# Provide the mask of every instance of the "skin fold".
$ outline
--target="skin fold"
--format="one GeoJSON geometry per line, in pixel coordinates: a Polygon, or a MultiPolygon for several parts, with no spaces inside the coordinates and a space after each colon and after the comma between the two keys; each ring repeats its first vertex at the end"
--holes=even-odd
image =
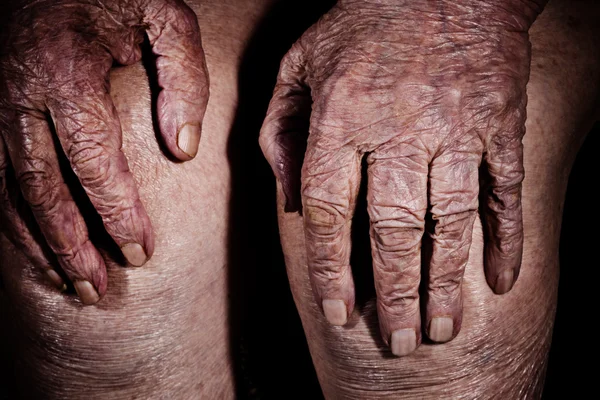
{"type": "Polygon", "coordinates": [[[146,33],[155,59],[157,84],[160,90],[155,106],[161,140],[172,156],[181,161],[191,160],[198,151],[202,122],[208,99],[208,78],[197,20],[193,11],[181,0],[111,0],[105,1],[83,0],[33,1],[15,0],[1,6],[8,19],[3,25],[0,40],[0,195],[2,225],[11,240],[45,271],[49,279],[62,291],[66,288],[64,277],[74,284],[83,304],[94,304],[105,294],[107,286],[106,266],[99,252],[92,243],[83,217],[64,178],[60,158],[64,152],[72,169],[108,232],[124,256],[123,264],[142,266],[153,253],[155,237],[146,209],[140,199],[136,182],[122,151],[122,122],[110,94],[109,71],[114,63],[129,65],[139,62],[142,55],[140,46],[146,33]],[[46,243],[40,245],[20,214],[28,205],[46,243]],[[60,269],[43,260],[45,252],[56,256],[60,269]],[[26,204],[19,204],[19,187],[26,204]],[[15,179],[19,186],[6,182],[15,179]]]}
{"type": "MultiPolygon", "coordinates": [[[[503,296],[495,296],[488,286],[483,272],[484,246],[483,215],[476,217],[462,288],[463,306],[462,330],[454,340],[440,346],[427,341],[413,353],[400,359],[394,358],[381,337],[380,297],[377,268],[377,253],[373,254],[374,278],[369,269],[371,260],[364,255],[369,245],[364,229],[369,223],[365,210],[372,197],[368,192],[359,196],[354,219],[352,264],[357,296],[356,308],[344,327],[331,326],[322,314],[320,304],[313,297],[314,284],[309,277],[311,266],[310,234],[306,234],[306,217],[285,211],[288,196],[281,181],[278,186],[280,231],[292,290],[301,316],[323,392],[328,399],[438,398],[459,399],[491,398],[506,399],[540,398],[553,326],[558,280],[558,249],[563,201],[570,169],[576,153],[591,125],[599,116],[600,96],[600,37],[596,23],[600,9],[592,2],[552,1],[533,26],[531,32],[532,51],[531,78],[528,85],[527,132],[524,138],[523,226],[524,230],[524,252],[520,278],[511,292],[503,296]]],[[[424,240],[423,253],[431,250],[431,244],[424,240]]],[[[425,283],[422,293],[429,289],[425,283]]]]}
{"type": "Polygon", "coordinates": [[[380,328],[383,339],[398,356],[412,352],[421,342],[421,321],[430,340],[446,343],[460,332],[462,313],[461,282],[467,262],[480,195],[486,236],[485,265],[487,281],[497,294],[509,292],[519,274],[523,243],[521,189],[523,177],[522,142],[525,126],[530,54],[528,30],[545,2],[523,1],[362,1],[342,0],[296,43],[283,61],[274,95],[261,134],[261,147],[283,186],[288,211],[298,211],[301,197],[309,271],[316,300],[332,325],[345,325],[354,308],[355,292],[350,263],[352,218],[360,185],[361,160],[366,159],[371,242],[380,328]],[[433,246],[428,258],[428,277],[425,316],[420,313],[421,247],[428,212],[434,224],[428,231],[433,246]]]}

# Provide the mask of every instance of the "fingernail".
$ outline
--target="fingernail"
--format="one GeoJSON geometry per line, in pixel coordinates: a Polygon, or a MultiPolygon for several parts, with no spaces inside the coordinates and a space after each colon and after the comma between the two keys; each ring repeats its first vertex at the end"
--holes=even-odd
{"type": "Polygon", "coordinates": [[[134,266],[139,267],[143,266],[147,260],[147,256],[143,248],[140,244],[135,243],[131,243],[126,245],[121,248],[123,254],[129,263],[134,266]]]}
{"type": "Polygon", "coordinates": [[[495,290],[497,294],[504,294],[510,291],[513,285],[514,281],[514,269],[504,270],[501,274],[499,274],[496,281],[495,290]]]}
{"type": "Polygon", "coordinates": [[[346,304],[341,300],[323,300],[322,304],[325,316],[329,323],[336,326],[342,326],[346,324],[347,320],[347,311],[346,304]]]}
{"type": "Polygon", "coordinates": [[[441,343],[449,341],[452,337],[453,333],[453,319],[449,317],[433,317],[430,323],[429,330],[429,337],[432,341],[441,343]]]}
{"type": "Polygon", "coordinates": [[[197,124],[186,124],[180,131],[178,135],[178,146],[180,149],[182,151],[192,158],[195,157],[198,151],[200,138],[200,126],[197,124]]]}
{"type": "Polygon", "coordinates": [[[46,269],[46,275],[48,278],[58,290],[62,292],[66,290],[67,288],[66,284],[60,276],[56,271],[52,269],[48,269],[47,271],[46,269]]]}
{"type": "Polygon", "coordinates": [[[74,286],[76,291],[80,298],[82,303],[86,305],[91,305],[97,303],[99,300],[99,295],[90,282],[81,280],[74,282],[74,286]]]}
{"type": "Polygon", "coordinates": [[[399,356],[404,356],[409,354],[413,352],[416,348],[416,334],[414,329],[403,329],[401,330],[397,330],[392,333],[391,340],[391,350],[394,355],[399,356]]]}

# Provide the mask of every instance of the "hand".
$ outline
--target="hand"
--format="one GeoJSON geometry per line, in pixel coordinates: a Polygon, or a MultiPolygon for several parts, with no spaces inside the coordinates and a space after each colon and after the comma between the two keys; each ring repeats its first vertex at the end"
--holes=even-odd
{"type": "MultiPolygon", "coordinates": [[[[109,93],[108,73],[113,63],[132,64],[142,59],[140,45],[146,32],[155,55],[160,91],[156,109],[162,140],[173,156],[182,161],[190,160],[196,155],[200,138],[201,126],[208,99],[208,78],[196,15],[182,0],[44,0],[40,1],[15,1],[0,44],[0,198],[3,222],[2,231],[38,265],[44,263],[40,248],[19,216],[11,189],[6,183],[9,166],[13,170],[24,198],[30,207],[49,247],[56,256],[63,271],[72,282],[84,304],[95,304],[107,289],[106,267],[98,251],[89,240],[86,224],[66,185],[60,170],[57,148],[61,148],[95,208],[102,218],[104,225],[131,265],[142,266],[153,253],[154,237],[150,221],[142,204],[125,156],[121,151],[122,142],[120,122],[109,93]]],[[[62,277],[48,265],[40,265],[58,287],[65,287],[62,277]]]]}
{"type": "Polygon", "coordinates": [[[479,168],[483,159],[487,186],[481,190],[483,219],[486,230],[485,266],[488,283],[497,294],[509,292],[518,276],[523,246],[522,218],[520,196],[523,177],[522,138],[525,131],[526,95],[530,59],[528,30],[544,4],[531,1],[460,1],[342,0],[302,37],[283,59],[274,94],[260,135],[261,148],[285,191],[287,212],[303,210],[307,258],[314,295],[332,325],[345,325],[354,307],[354,285],[350,265],[350,225],[361,176],[361,161],[364,156],[368,164],[368,210],[381,335],[396,356],[409,354],[421,343],[421,322],[419,293],[422,239],[428,210],[436,226],[430,234],[433,246],[429,264],[424,324],[427,336],[435,342],[447,342],[459,333],[462,317],[461,281],[469,253],[473,224],[478,212],[479,168]]]}

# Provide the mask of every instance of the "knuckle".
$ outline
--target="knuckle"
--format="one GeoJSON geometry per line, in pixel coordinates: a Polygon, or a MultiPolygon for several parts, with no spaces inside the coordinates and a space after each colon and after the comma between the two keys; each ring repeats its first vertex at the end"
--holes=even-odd
{"type": "Polygon", "coordinates": [[[521,185],[524,179],[525,175],[523,166],[520,163],[518,167],[508,168],[504,168],[500,167],[500,170],[494,171],[498,173],[495,173],[493,179],[493,186],[495,194],[500,195],[503,193],[520,193],[521,185]]]}
{"type": "Polygon", "coordinates": [[[111,163],[114,158],[111,154],[105,147],[94,142],[90,142],[72,146],[69,156],[75,172],[84,186],[97,187],[105,187],[109,182],[111,177],[110,175],[111,163]]]}
{"type": "Polygon", "coordinates": [[[132,203],[125,201],[119,201],[112,204],[106,204],[98,207],[98,211],[105,225],[109,227],[112,235],[118,238],[128,238],[131,234],[131,227],[130,223],[133,221],[141,222],[141,216],[138,210],[139,200],[132,203]]]}
{"type": "Polygon", "coordinates": [[[373,224],[373,238],[378,250],[388,253],[394,253],[399,256],[405,256],[413,254],[420,250],[421,242],[423,234],[423,227],[418,225],[407,224],[403,221],[378,221],[373,224]]]}
{"type": "Polygon", "coordinates": [[[278,135],[267,134],[263,132],[259,138],[259,145],[264,156],[272,168],[276,176],[280,179],[284,179],[292,173],[290,167],[294,162],[294,154],[291,154],[294,149],[289,137],[282,137],[278,135]]]}
{"type": "Polygon", "coordinates": [[[90,239],[86,235],[82,237],[75,237],[73,241],[66,241],[60,244],[60,247],[53,246],[53,250],[57,256],[61,259],[63,265],[67,265],[68,272],[72,273],[78,265],[87,266],[92,265],[89,262],[86,248],[90,239]]]}
{"type": "Polygon", "coordinates": [[[364,89],[357,78],[358,74],[350,70],[339,67],[328,70],[327,73],[321,73],[318,79],[319,83],[316,88],[315,108],[321,113],[324,119],[331,115],[336,116],[336,114],[349,111],[356,105],[356,101],[347,101],[352,98],[356,99],[357,92],[364,92],[364,89]]]}
{"type": "Polygon", "coordinates": [[[265,156],[269,157],[271,149],[276,143],[276,139],[273,135],[269,135],[267,134],[265,129],[263,128],[259,137],[259,145],[262,151],[265,156]]]}
{"type": "Polygon", "coordinates": [[[487,145],[487,151],[493,154],[496,154],[505,159],[506,162],[518,162],[522,149],[522,140],[525,130],[525,125],[520,123],[511,125],[505,121],[499,121],[496,126],[491,129],[492,134],[487,145]]]}
{"type": "Polygon", "coordinates": [[[438,239],[442,238],[454,242],[465,239],[465,235],[470,238],[470,228],[473,224],[476,217],[476,208],[474,208],[469,210],[437,215],[433,217],[436,221],[434,239],[438,239]]]}
{"type": "Polygon", "coordinates": [[[502,233],[495,239],[495,246],[499,253],[505,255],[512,255],[516,253],[520,253],[522,251],[523,243],[523,232],[520,224],[514,224],[518,226],[515,226],[512,230],[504,229],[502,233]]]}
{"type": "Polygon", "coordinates": [[[328,262],[314,262],[310,264],[310,273],[314,283],[321,287],[328,287],[335,283],[341,284],[347,278],[347,274],[349,270],[349,266],[345,266],[338,263],[328,262]]]}
{"type": "Polygon", "coordinates": [[[72,147],[69,156],[72,162],[82,169],[93,169],[97,168],[99,163],[107,162],[107,150],[97,143],[80,143],[72,147]]]}
{"type": "Polygon", "coordinates": [[[442,298],[450,301],[458,296],[460,296],[462,283],[463,273],[462,271],[456,271],[448,272],[440,276],[431,278],[428,287],[429,295],[439,299],[442,298]]]}
{"type": "Polygon", "coordinates": [[[286,79],[282,79],[290,73],[294,76],[300,76],[304,73],[305,65],[305,50],[302,45],[302,41],[297,41],[291,48],[284,57],[281,62],[280,68],[279,81],[289,81],[286,79]]]}
{"type": "Polygon", "coordinates": [[[121,36],[121,42],[119,46],[112,46],[110,50],[113,57],[120,63],[126,65],[132,64],[140,60],[142,56],[142,53],[140,45],[143,41],[143,32],[138,28],[125,32],[121,36]]]}
{"type": "Polygon", "coordinates": [[[17,177],[18,181],[25,199],[33,211],[50,211],[56,204],[55,192],[54,188],[55,184],[54,180],[50,174],[45,169],[43,165],[41,165],[36,168],[31,168],[21,173],[17,177]]]}
{"type": "Polygon", "coordinates": [[[405,313],[409,310],[414,310],[419,308],[419,300],[418,287],[419,283],[417,279],[417,283],[413,282],[406,284],[398,284],[392,285],[382,288],[378,291],[378,302],[384,311],[389,314],[405,313]]]}
{"type": "Polygon", "coordinates": [[[511,210],[519,210],[521,206],[521,200],[522,178],[515,178],[513,182],[503,182],[494,186],[490,192],[490,197],[487,206],[488,210],[497,214],[504,213],[511,210]]]}
{"type": "Polygon", "coordinates": [[[172,17],[177,25],[178,30],[183,30],[184,33],[189,34],[198,34],[199,30],[199,26],[197,16],[193,9],[186,4],[182,1],[179,1],[173,6],[172,11],[173,15],[172,17]]]}
{"type": "Polygon", "coordinates": [[[525,132],[526,108],[527,98],[525,94],[525,86],[521,80],[517,78],[503,74],[498,74],[497,76],[489,77],[483,90],[477,90],[478,97],[477,105],[474,109],[478,115],[486,117],[483,120],[490,148],[508,146],[510,141],[522,138],[525,132]]]}
{"type": "Polygon", "coordinates": [[[468,261],[471,238],[470,232],[455,240],[437,237],[435,243],[435,258],[430,261],[431,279],[436,279],[435,277],[438,271],[457,271],[462,274],[468,261]]]}
{"type": "Polygon", "coordinates": [[[497,196],[499,200],[498,202],[501,206],[503,210],[515,210],[520,209],[521,205],[521,183],[517,183],[512,190],[506,190],[502,192],[503,193],[497,196]]]}
{"type": "Polygon", "coordinates": [[[508,112],[521,107],[523,101],[525,90],[522,80],[516,77],[505,74],[496,74],[487,78],[486,85],[486,93],[484,98],[490,109],[496,115],[501,116],[508,112]]]}
{"type": "Polygon", "coordinates": [[[191,7],[187,6],[187,4],[183,3],[180,8],[181,16],[187,20],[187,22],[192,23],[197,26],[197,16],[196,14],[191,7]]]}
{"type": "Polygon", "coordinates": [[[321,236],[334,234],[343,228],[348,222],[348,214],[347,207],[336,205],[330,202],[310,197],[306,198],[303,206],[306,220],[307,221],[306,228],[310,233],[321,236]]]}

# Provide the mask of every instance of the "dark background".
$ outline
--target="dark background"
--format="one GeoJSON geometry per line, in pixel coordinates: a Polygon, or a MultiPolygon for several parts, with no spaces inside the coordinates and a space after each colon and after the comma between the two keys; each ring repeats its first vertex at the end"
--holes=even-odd
{"type": "Polygon", "coordinates": [[[598,368],[596,362],[598,355],[598,346],[594,339],[597,323],[593,310],[599,305],[593,296],[598,294],[597,280],[600,263],[597,256],[593,256],[598,237],[599,214],[595,211],[597,190],[599,169],[596,153],[600,147],[600,123],[591,130],[579,153],[570,176],[565,202],[560,245],[560,276],[557,311],[544,393],[544,399],[567,398],[586,398],[595,391],[598,368]]]}

